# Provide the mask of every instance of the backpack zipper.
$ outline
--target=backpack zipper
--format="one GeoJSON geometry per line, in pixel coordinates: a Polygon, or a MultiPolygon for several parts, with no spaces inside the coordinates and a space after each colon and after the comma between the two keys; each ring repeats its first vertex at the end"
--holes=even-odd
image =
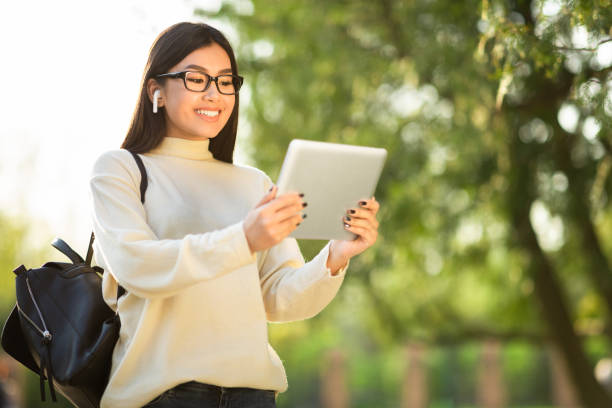
{"type": "Polygon", "coordinates": [[[33,294],[29,281],[28,277],[26,275],[26,282],[29,293],[33,303],[36,309],[43,326],[44,331],[39,328],[23,313],[21,314],[27,317],[25,318],[32,323],[41,334],[46,342],[50,342],[52,339],[52,334],[48,331],[46,323],[38,306],[33,294]]]}
{"type": "Polygon", "coordinates": [[[40,354],[40,363],[39,367],[41,397],[42,401],[45,401],[44,381],[44,373],[46,372],[49,385],[50,394],[53,401],[57,401],[53,383],[53,374],[52,363],[50,353],[50,345],[52,338],[52,336],[48,329],[39,307],[33,294],[27,274],[25,278],[29,294],[44,328],[44,331],[39,328],[21,309],[18,303],[16,304],[21,315],[25,317],[28,322],[42,335],[42,343],[45,347],[45,354],[40,354]]]}
{"type": "Polygon", "coordinates": [[[21,316],[25,318],[32,327],[37,330],[40,334],[40,335],[44,337],[44,334],[42,330],[28,317],[26,313],[24,313],[20,306],[18,302],[16,302],[18,310],[21,316]]]}

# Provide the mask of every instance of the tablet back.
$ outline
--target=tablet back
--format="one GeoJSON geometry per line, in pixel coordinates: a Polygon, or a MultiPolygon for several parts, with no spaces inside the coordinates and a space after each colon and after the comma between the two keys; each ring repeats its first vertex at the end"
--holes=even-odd
{"type": "Polygon", "coordinates": [[[351,240],[356,236],[344,229],[343,217],[349,208],[357,208],[360,200],[372,198],[387,155],[386,149],[294,139],[290,144],[277,182],[278,194],[289,192],[304,192],[304,199],[309,205],[303,210],[307,217],[291,235],[296,238],[305,239],[338,239],[351,240]]]}

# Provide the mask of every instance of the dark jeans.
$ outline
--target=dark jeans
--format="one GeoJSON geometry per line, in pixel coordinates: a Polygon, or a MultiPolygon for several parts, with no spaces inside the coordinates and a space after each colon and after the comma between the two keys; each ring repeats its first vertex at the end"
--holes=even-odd
{"type": "Polygon", "coordinates": [[[166,391],[142,408],[275,408],[275,391],[247,388],[233,388],[210,385],[192,381],[193,382],[184,383],[166,391]]]}

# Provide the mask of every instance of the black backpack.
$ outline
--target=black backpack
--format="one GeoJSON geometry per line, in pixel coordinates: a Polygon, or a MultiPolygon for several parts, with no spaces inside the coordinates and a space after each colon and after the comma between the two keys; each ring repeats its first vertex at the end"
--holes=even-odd
{"type": "MultiPolygon", "coordinates": [[[[102,268],[92,265],[94,235],[92,232],[85,260],[61,239],[57,239],[51,244],[70,259],[71,263],[48,262],[38,269],[28,269],[22,265],[16,268],[16,304],[3,327],[1,343],[7,353],[40,376],[41,401],[45,401],[44,379],[48,380],[52,400],[56,402],[55,387],[77,408],[97,408],[108,381],[113,350],[119,335],[120,323],[119,316],[108,307],[102,296],[101,280],[102,268]]],[[[141,159],[137,154],[131,152],[137,163],[141,174],[140,194],[143,204],[147,185],[147,174],[141,159]]],[[[126,292],[120,285],[117,294],[117,299],[126,292]]]]}

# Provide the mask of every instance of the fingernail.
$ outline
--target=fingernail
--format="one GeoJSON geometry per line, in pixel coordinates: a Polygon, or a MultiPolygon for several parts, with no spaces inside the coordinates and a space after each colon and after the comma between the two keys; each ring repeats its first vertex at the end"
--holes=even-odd
{"type": "Polygon", "coordinates": [[[345,223],[344,225],[345,229],[349,229],[350,227],[350,225],[345,223]]]}
{"type": "Polygon", "coordinates": [[[305,194],[301,193],[300,192],[299,197],[304,197],[304,195],[305,194]]]}
{"type": "Polygon", "coordinates": [[[358,203],[362,206],[365,206],[367,204],[366,201],[361,201],[358,203]]]}
{"type": "Polygon", "coordinates": [[[308,203],[306,202],[302,203],[303,208],[304,207],[307,207],[308,203]]]}
{"type": "Polygon", "coordinates": [[[348,221],[351,221],[351,217],[347,215],[346,217],[345,215],[345,219],[348,221]]]}
{"type": "Polygon", "coordinates": [[[351,209],[348,211],[352,214],[355,214],[357,212],[353,209],[351,209]]]}
{"type": "Polygon", "coordinates": [[[302,223],[297,223],[296,226],[298,226],[302,223]]]}
{"type": "Polygon", "coordinates": [[[268,190],[268,192],[271,192],[273,188],[273,186],[269,188],[271,189],[268,190]]]}
{"type": "Polygon", "coordinates": [[[303,214],[302,217],[303,219],[307,218],[307,214],[303,214]]]}

